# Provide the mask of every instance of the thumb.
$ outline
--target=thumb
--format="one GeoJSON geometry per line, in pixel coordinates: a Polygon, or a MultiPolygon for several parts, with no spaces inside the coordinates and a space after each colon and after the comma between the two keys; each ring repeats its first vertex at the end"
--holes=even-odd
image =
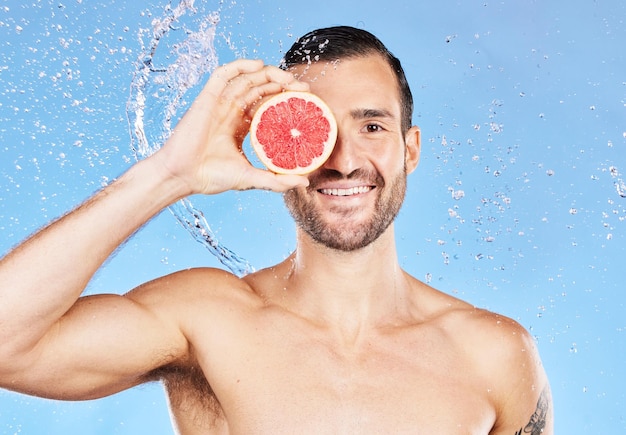
{"type": "Polygon", "coordinates": [[[309,185],[309,181],[307,177],[301,175],[285,174],[277,174],[270,171],[256,168],[252,168],[249,175],[250,179],[249,187],[245,187],[244,189],[258,189],[269,190],[277,192],[284,192],[291,189],[299,187],[306,187],[309,185]]]}

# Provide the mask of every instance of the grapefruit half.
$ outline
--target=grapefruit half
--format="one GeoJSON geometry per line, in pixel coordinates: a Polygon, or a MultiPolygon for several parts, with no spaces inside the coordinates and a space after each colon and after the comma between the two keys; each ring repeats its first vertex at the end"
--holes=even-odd
{"type": "Polygon", "coordinates": [[[313,171],[319,167],[328,159],[335,145],[337,134],[337,126],[336,121],[329,107],[318,97],[312,93],[293,91],[285,91],[270,98],[261,105],[255,113],[252,120],[250,130],[250,138],[252,146],[262,163],[270,170],[276,173],[302,175],[313,171]]]}

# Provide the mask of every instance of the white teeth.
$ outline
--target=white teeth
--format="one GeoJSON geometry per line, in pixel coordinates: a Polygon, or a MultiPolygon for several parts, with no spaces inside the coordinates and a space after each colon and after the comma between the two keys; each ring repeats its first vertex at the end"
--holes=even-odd
{"type": "Polygon", "coordinates": [[[350,196],[358,194],[363,194],[373,189],[368,186],[359,186],[355,187],[346,189],[321,189],[320,191],[322,194],[334,196],[350,196]]]}

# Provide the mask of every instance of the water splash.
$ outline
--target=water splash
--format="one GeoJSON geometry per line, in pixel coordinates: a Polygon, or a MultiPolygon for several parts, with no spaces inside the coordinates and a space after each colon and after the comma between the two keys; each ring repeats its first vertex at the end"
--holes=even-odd
{"type": "MultiPolygon", "coordinates": [[[[152,28],[140,30],[141,53],[138,58],[126,111],[128,116],[132,150],[137,161],[155,153],[169,137],[177,120],[184,112],[189,102],[185,100],[186,93],[197,85],[219,64],[214,43],[219,17],[218,11],[200,15],[194,5],[194,0],[181,0],[176,7],[168,5],[163,16],[152,21],[152,28]],[[159,64],[161,57],[166,64],[159,64]]],[[[183,199],[168,208],[181,224],[224,265],[236,275],[243,276],[255,269],[245,260],[220,243],[201,211],[195,208],[189,199],[183,199]]]]}

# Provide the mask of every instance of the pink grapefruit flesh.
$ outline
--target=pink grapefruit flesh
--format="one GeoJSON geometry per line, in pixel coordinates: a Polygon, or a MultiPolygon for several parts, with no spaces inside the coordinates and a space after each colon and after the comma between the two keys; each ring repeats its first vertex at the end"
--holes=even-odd
{"type": "Polygon", "coordinates": [[[335,119],[329,107],[316,95],[306,92],[286,91],[271,97],[260,106],[253,117],[250,129],[252,146],[262,163],[270,170],[276,173],[289,174],[306,174],[312,172],[323,164],[331,154],[335,144],[337,135],[337,127],[335,119]]]}

